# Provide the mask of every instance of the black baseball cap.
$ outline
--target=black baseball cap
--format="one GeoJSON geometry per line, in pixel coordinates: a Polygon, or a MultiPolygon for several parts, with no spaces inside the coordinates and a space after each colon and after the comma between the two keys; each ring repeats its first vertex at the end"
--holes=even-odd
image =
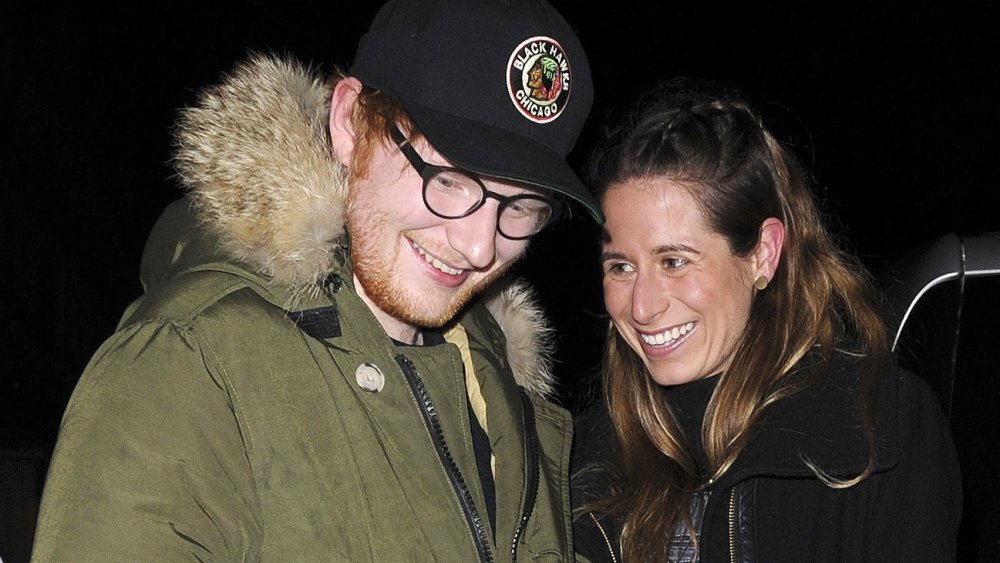
{"type": "Polygon", "coordinates": [[[588,62],[574,31],[556,10],[544,0],[390,0],[377,14],[367,33],[361,39],[350,73],[367,86],[380,90],[400,102],[420,131],[438,151],[456,165],[486,176],[516,181],[561,193],[582,204],[599,223],[604,221],[599,205],[565,160],[577,139],[593,103],[593,87],[588,62]]]}

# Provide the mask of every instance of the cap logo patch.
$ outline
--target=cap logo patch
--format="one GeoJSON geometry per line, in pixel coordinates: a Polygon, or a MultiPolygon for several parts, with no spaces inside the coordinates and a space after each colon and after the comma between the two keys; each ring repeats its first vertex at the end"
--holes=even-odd
{"type": "Polygon", "coordinates": [[[507,66],[508,88],[512,101],[521,114],[534,122],[541,123],[551,122],[559,116],[565,107],[570,95],[571,77],[570,64],[560,44],[549,37],[537,36],[522,42],[512,53],[507,66]]]}

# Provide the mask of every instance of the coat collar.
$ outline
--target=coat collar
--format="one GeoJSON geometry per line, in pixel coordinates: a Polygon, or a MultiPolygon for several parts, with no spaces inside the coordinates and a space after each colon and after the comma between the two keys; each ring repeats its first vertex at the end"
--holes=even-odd
{"type": "MultiPolygon", "coordinates": [[[[804,461],[809,461],[834,478],[851,478],[862,472],[868,463],[869,452],[858,414],[858,397],[861,362],[859,357],[843,350],[834,350],[825,371],[803,390],[773,404],[765,414],[754,435],[723,480],[734,482],[752,475],[766,475],[778,477],[815,476],[804,461]]],[[[895,466],[898,455],[897,400],[897,380],[894,369],[888,369],[881,377],[876,389],[875,416],[876,472],[895,466]]],[[[804,377],[811,371],[807,357],[802,367],[788,377],[804,377]]]]}

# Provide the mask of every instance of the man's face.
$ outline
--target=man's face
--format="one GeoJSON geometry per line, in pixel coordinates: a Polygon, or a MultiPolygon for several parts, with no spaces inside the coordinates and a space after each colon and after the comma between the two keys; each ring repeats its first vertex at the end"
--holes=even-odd
{"type": "MultiPolygon", "coordinates": [[[[367,176],[351,182],[347,212],[347,228],[352,240],[352,259],[359,293],[390,335],[405,341],[414,327],[437,327],[451,320],[469,299],[510,267],[527,250],[527,240],[509,240],[496,232],[498,201],[490,199],[472,215],[458,219],[442,219],[427,210],[422,198],[422,179],[395,147],[383,143],[374,153],[367,176]]],[[[414,146],[423,159],[431,164],[451,165],[426,142],[417,142],[414,146]]],[[[512,195],[528,190],[516,184],[484,179],[488,189],[504,195],[512,195]]]]}

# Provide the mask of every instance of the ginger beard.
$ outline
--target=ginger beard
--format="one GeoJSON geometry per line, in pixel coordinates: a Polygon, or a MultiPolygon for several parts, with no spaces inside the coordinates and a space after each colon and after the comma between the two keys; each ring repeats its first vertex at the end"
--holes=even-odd
{"type": "Polygon", "coordinates": [[[513,264],[515,260],[498,261],[486,271],[470,271],[468,277],[459,286],[451,288],[435,284],[428,279],[421,279],[420,274],[410,275],[399,267],[402,260],[416,260],[408,256],[417,252],[411,247],[410,239],[417,240],[417,229],[397,230],[389,213],[370,196],[358,192],[367,189],[359,182],[351,182],[346,215],[346,226],[351,239],[351,257],[354,273],[371,303],[384,313],[396,319],[417,327],[440,327],[454,318],[470,299],[506,272],[513,264]]]}

